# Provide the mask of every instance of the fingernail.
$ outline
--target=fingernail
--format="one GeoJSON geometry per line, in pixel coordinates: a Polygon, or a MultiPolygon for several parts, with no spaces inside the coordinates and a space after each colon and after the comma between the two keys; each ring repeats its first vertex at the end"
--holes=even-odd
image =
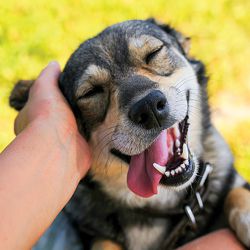
{"type": "Polygon", "coordinates": [[[48,64],[49,66],[58,65],[58,62],[56,61],[52,61],[48,64]]]}

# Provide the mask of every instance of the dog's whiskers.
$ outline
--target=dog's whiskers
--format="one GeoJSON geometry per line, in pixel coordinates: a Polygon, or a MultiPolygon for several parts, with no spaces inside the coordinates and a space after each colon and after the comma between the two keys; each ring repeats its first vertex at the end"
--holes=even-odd
{"type": "Polygon", "coordinates": [[[179,90],[177,88],[177,96],[182,96],[182,93],[186,93],[187,90],[189,90],[191,94],[197,96],[197,97],[201,97],[201,94],[199,90],[190,88],[189,89],[185,89],[179,90]]]}
{"type": "MultiPolygon", "coordinates": [[[[110,143],[114,141],[114,139],[109,140],[105,141],[105,143],[99,152],[98,157],[97,155],[96,162],[100,161],[99,160],[99,158],[103,152],[103,151],[110,143]]],[[[98,149],[98,148],[100,145],[101,144],[97,145],[96,149],[98,149]]]]}
{"type": "MultiPolygon", "coordinates": [[[[105,138],[106,138],[114,133],[114,131],[112,131],[107,133],[100,139],[100,143],[103,143],[101,142],[105,140],[105,138]]],[[[111,135],[111,137],[112,137],[112,136],[111,135]]],[[[97,144],[97,146],[98,146],[98,145],[97,144]]]]}
{"type": "Polygon", "coordinates": [[[115,129],[121,125],[117,124],[115,125],[107,128],[103,128],[98,131],[101,133],[104,131],[111,130],[112,129],[116,130],[115,129]]]}
{"type": "Polygon", "coordinates": [[[114,130],[107,132],[109,133],[104,134],[104,135],[100,140],[98,144],[94,147],[94,149],[98,149],[96,148],[101,145],[103,142],[104,141],[106,141],[104,139],[110,135],[113,134],[116,129],[120,127],[117,123],[117,125],[110,127],[106,129],[101,130],[106,132],[108,130],[112,129],[114,130]]]}
{"type": "Polygon", "coordinates": [[[190,76],[192,77],[187,77],[181,80],[174,85],[175,88],[177,89],[181,89],[182,86],[188,81],[194,80],[197,78],[195,77],[190,76]]]}

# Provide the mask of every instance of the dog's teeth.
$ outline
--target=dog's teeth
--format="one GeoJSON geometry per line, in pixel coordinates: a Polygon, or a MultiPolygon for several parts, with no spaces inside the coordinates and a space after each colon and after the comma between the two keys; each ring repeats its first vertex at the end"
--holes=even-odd
{"type": "Polygon", "coordinates": [[[188,159],[184,161],[184,164],[188,166],[189,164],[189,160],[188,159]]]}
{"type": "Polygon", "coordinates": [[[181,168],[185,170],[186,169],[186,165],[185,164],[181,164],[181,168]]]}
{"type": "Polygon", "coordinates": [[[170,175],[170,171],[166,171],[165,174],[168,178],[170,175]]]}
{"type": "Polygon", "coordinates": [[[173,170],[171,170],[171,175],[174,176],[175,175],[175,171],[173,170]]]}
{"type": "Polygon", "coordinates": [[[177,123],[174,127],[174,134],[176,138],[179,138],[180,136],[180,132],[178,126],[178,125],[177,123]]]}
{"type": "Polygon", "coordinates": [[[180,155],[181,153],[180,148],[177,148],[177,154],[180,155]]]}
{"type": "Polygon", "coordinates": [[[183,151],[181,157],[186,160],[188,160],[188,149],[186,143],[184,143],[183,146],[183,151]]]}
{"type": "Polygon", "coordinates": [[[176,173],[181,173],[182,172],[182,168],[180,166],[176,169],[175,170],[176,173]]]}
{"type": "Polygon", "coordinates": [[[153,163],[153,167],[161,173],[164,174],[166,170],[166,167],[164,166],[162,166],[156,163],[153,163]]]}
{"type": "Polygon", "coordinates": [[[175,145],[178,149],[180,146],[180,140],[178,139],[176,139],[175,144],[175,145]]]}

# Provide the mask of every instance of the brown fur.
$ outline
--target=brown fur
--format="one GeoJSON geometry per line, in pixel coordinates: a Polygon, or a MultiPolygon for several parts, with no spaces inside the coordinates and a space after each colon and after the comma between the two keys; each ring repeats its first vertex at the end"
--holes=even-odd
{"type": "Polygon", "coordinates": [[[108,240],[99,240],[95,242],[92,248],[92,250],[122,250],[122,248],[120,246],[113,242],[108,240]]]}
{"type": "Polygon", "coordinates": [[[236,188],[232,190],[231,190],[226,199],[224,208],[230,225],[237,235],[239,239],[243,241],[245,245],[249,247],[250,245],[250,237],[249,239],[250,231],[249,225],[250,223],[250,192],[244,188],[236,188]]]}
{"type": "Polygon", "coordinates": [[[244,188],[236,188],[232,190],[231,190],[226,199],[225,204],[225,211],[227,215],[229,215],[231,210],[232,211],[235,208],[237,208],[243,211],[249,211],[250,213],[250,192],[244,188]]]}
{"type": "MultiPolygon", "coordinates": [[[[200,68],[187,56],[190,39],[183,36],[178,32],[167,26],[161,25],[162,30],[168,33],[165,46],[161,47],[163,42],[152,35],[137,35],[133,33],[123,44],[117,31],[108,33],[102,43],[96,38],[97,42],[92,42],[91,55],[99,59],[88,62],[84,56],[87,51],[82,46],[69,62],[61,76],[61,89],[75,112],[80,131],[87,138],[93,154],[93,163],[91,169],[91,178],[101,184],[103,189],[114,201],[133,208],[148,205],[166,210],[175,207],[185,194],[185,190],[177,193],[176,190],[169,190],[159,187],[159,194],[147,199],[141,198],[128,190],[126,180],[128,166],[120,159],[110,153],[112,147],[117,149],[128,155],[134,155],[146,149],[153,140],[149,140],[150,133],[141,133],[141,139],[144,143],[138,143],[138,135],[134,132],[136,128],[129,123],[126,117],[128,106],[138,101],[155,88],[166,95],[171,112],[173,123],[184,119],[187,107],[186,96],[182,94],[185,89],[190,89],[190,130],[189,144],[197,156],[209,162],[216,167],[213,173],[216,178],[211,181],[218,182],[215,186],[215,194],[210,198],[216,203],[216,194],[220,195],[221,186],[226,185],[223,181],[223,176],[231,166],[231,159],[228,155],[228,150],[222,139],[218,137],[216,132],[212,131],[210,136],[206,134],[207,145],[202,140],[202,116],[209,116],[209,110],[205,115],[199,104],[206,102],[206,94],[202,100],[198,94],[205,85],[199,83],[203,79],[205,83],[207,78],[200,73],[201,79],[196,74],[200,68]],[[102,87],[105,95],[98,94],[92,98],[84,98],[84,95],[99,85],[102,87]],[[137,88],[142,82],[146,83],[136,92],[137,88]],[[91,136],[87,137],[84,131],[91,132],[91,136]],[[100,64],[100,57],[106,64],[100,64]],[[123,93],[126,98],[121,102],[123,93]],[[151,60],[147,60],[147,56],[151,56],[151,60]],[[80,76],[73,81],[78,73],[80,76]],[[158,49],[157,56],[153,55],[158,49]],[[225,148],[226,154],[222,155],[225,148]],[[122,150],[118,147],[122,144],[122,150]],[[207,148],[203,152],[203,146],[207,148]],[[137,95],[128,96],[132,93],[137,95]]],[[[242,189],[235,189],[230,192],[225,204],[226,211],[230,224],[246,245],[250,245],[247,233],[248,233],[250,223],[246,223],[250,213],[250,193],[242,189]]],[[[158,238],[162,237],[166,229],[165,222],[159,225],[155,221],[143,228],[136,224],[124,229],[128,238],[128,246],[136,248],[146,245],[155,244],[155,239],[151,239],[149,235],[155,238],[155,232],[158,232],[158,238]]],[[[10,105],[18,110],[22,108],[27,100],[29,89],[34,81],[20,81],[11,92],[10,105]]],[[[102,241],[98,236],[93,249],[121,249],[117,245],[107,241],[102,241]]],[[[82,212],[75,209],[72,214],[77,214],[82,212]]],[[[142,27],[140,23],[136,30],[142,27]]],[[[209,127],[209,121],[205,125],[209,127]]]]}

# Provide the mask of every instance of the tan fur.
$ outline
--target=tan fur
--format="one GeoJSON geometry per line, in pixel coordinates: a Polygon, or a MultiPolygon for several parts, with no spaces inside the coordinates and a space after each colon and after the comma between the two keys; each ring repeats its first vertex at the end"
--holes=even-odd
{"type": "MultiPolygon", "coordinates": [[[[144,206],[146,203],[153,206],[157,205],[161,207],[164,206],[170,207],[176,202],[176,196],[180,196],[184,195],[180,191],[178,194],[174,191],[167,190],[168,196],[165,195],[166,189],[164,188],[159,188],[159,194],[150,198],[144,199],[136,195],[129,190],[126,183],[128,167],[123,161],[112,155],[109,151],[111,147],[114,133],[116,129],[116,126],[123,124],[123,116],[118,109],[118,97],[114,89],[111,96],[110,107],[104,122],[94,131],[92,133],[90,144],[93,154],[93,162],[91,170],[93,178],[101,182],[105,190],[114,197],[125,203],[133,205],[144,206]]],[[[172,75],[168,77],[161,76],[157,76],[145,69],[139,68],[137,70],[138,74],[149,78],[150,79],[159,83],[159,89],[163,91],[170,98],[174,99],[177,95],[170,89],[176,87],[176,83],[182,82],[185,78],[189,79],[184,86],[195,88],[199,91],[197,81],[193,71],[188,65],[178,70],[172,75]]],[[[197,109],[190,113],[191,126],[190,129],[190,140],[189,144],[192,150],[198,155],[199,155],[202,149],[199,132],[200,133],[201,116],[197,109]]],[[[138,100],[142,97],[138,96],[138,100]]]]}
{"type": "MultiPolygon", "coordinates": [[[[201,128],[200,91],[195,72],[184,56],[174,47],[168,48],[162,47],[163,42],[151,35],[133,36],[128,43],[130,59],[133,63],[133,72],[149,79],[158,84],[157,88],[167,96],[170,111],[175,114],[176,121],[183,120],[189,108],[190,127],[188,133],[188,142],[190,149],[198,158],[203,151],[207,152],[201,157],[219,168],[214,169],[211,176],[224,177],[226,166],[231,166],[232,159],[229,151],[215,129],[211,127],[205,142],[201,142],[201,128]],[[191,90],[189,107],[187,105],[186,96],[177,94],[186,92],[186,90],[191,90]],[[153,56],[151,60],[145,63],[147,56],[158,50],[157,56],[153,56]],[[175,55],[177,59],[175,60],[169,55],[175,55]],[[219,159],[217,151],[221,151],[219,159]]],[[[148,206],[157,207],[163,209],[173,208],[186,194],[185,188],[195,179],[196,172],[181,190],[167,187],[159,186],[158,194],[146,199],[136,195],[127,188],[127,179],[128,165],[110,153],[110,149],[123,143],[125,154],[136,154],[143,149],[137,142],[139,138],[131,136],[131,130],[129,130],[127,115],[120,112],[118,105],[118,97],[115,84],[112,84],[110,72],[105,68],[92,64],[85,71],[77,83],[76,98],[80,97],[94,86],[99,84],[105,87],[109,84],[110,96],[109,108],[104,121],[91,131],[92,132],[89,144],[93,153],[93,163],[90,171],[94,179],[100,182],[104,190],[112,197],[128,205],[141,207],[148,206]],[[117,144],[113,147],[114,140],[119,137],[117,144]]],[[[250,247],[250,193],[242,188],[231,190],[225,203],[225,209],[231,226],[245,245],[250,247]]],[[[161,239],[166,229],[165,223],[158,222],[149,227],[136,226],[127,228],[127,239],[131,249],[138,249],[142,246],[154,243],[155,238],[161,239]]],[[[21,101],[13,103],[13,107],[22,105],[25,95],[34,81],[20,81],[11,94],[10,101],[16,99],[21,101]]],[[[88,107],[89,117],[96,110],[100,110],[106,102],[100,98],[95,100],[81,98],[83,100],[77,100],[79,107],[88,107]]],[[[120,246],[108,240],[97,240],[91,250],[121,250],[120,246]]],[[[178,38],[178,42],[182,45],[186,54],[189,50],[189,39],[176,32],[175,34],[178,38]]],[[[104,48],[102,52],[108,61],[113,61],[112,54],[104,48]]],[[[213,187],[221,187],[220,177],[212,180],[213,187]]],[[[146,90],[137,96],[138,101],[147,94],[146,90]]],[[[211,196],[210,200],[216,203],[215,197],[211,196]]],[[[100,44],[100,49],[104,45],[100,44]]]]}
{"type": "Polygon", "coordinates": [[[228,195],[225,202],[225,210],[229,223],[232,228],[236,233],[239,239],[248,247],[250,247],[250,192],[247,190],[243,188],[234,188],[228,195]]]}
{"type": "Polygon", "coordinates": [[[111,241],[107,240],[100,240],[96,241],[93,245],[91,249],[94,250],[122,250],[122,247],[119,245],[111,241]]]}
{"type": "MultiPolygon", "coordinates": [[[[94,175],[98,179],[103,182],[103,178],[110,182],[116,182],[120,178],[124,179],[123,175],[126,174],[122,170],[122,166],[123,162],[116,157],[110,154],[109,149],[110,151],[110,146],[112,139],[112,135],[119,121],[118,105],[117,96],[115,93],[111,97],[110,104],[110,108],[107,114],[104,122],[99,126],[97,130],[93,131],[92,134],[91,139],[89,143],[93,153],[93,162],[91,170],[94,175]]],[[[126,166],[123,167],[127,168],[126,166]]]]}
{"type": "Polygon", "coordinates": [[[165,75],[168,71],[168,73],[172,73],[174,68],[173,63],[170,56],[168,55],[175,53],[174,49],[170,49],[163,46],[163,42],[156,38],[151,36],[145,35],[143,35],[139,37],[134,37],[130,39],[129,44],[130,58],[134,63],[137,67],[141,67],[159,75],[165,75]],[[145,63],[146,57],[158,49],[159,51],[155,57],[146,64],[145,63]]]}
{"type": "Polygon", "coordinates": [[[110,76],[109,71],[96,65],[92,64],[91,66],[90,64],[78,82],[79,87],[77,88],[76,93],[76,97],[80,97],[83,93],[83,92],[93,85],[104,84],[109,82],[110,76]]]}
{"type": "Polygon", "coordinates": [[[144,62],[144,60],[147,54],[163,45],[163,42],[156,38],[148,35],[143,35],[139,37],[134,37],[130,39],[129,43],[129,47],[130,55],[134,55],[131,57],[136,64],[144,62]]]}
{"type": "Polygon", "coordinates": [[[228,195],[225,202],[225,210],[226,214],[229,214],[232,209],[236,207],[239,209],[244,210],[246,210],[250,212],[250,192],[244,188],[236,188],[232,190],[231,191],[228,195]]]}

